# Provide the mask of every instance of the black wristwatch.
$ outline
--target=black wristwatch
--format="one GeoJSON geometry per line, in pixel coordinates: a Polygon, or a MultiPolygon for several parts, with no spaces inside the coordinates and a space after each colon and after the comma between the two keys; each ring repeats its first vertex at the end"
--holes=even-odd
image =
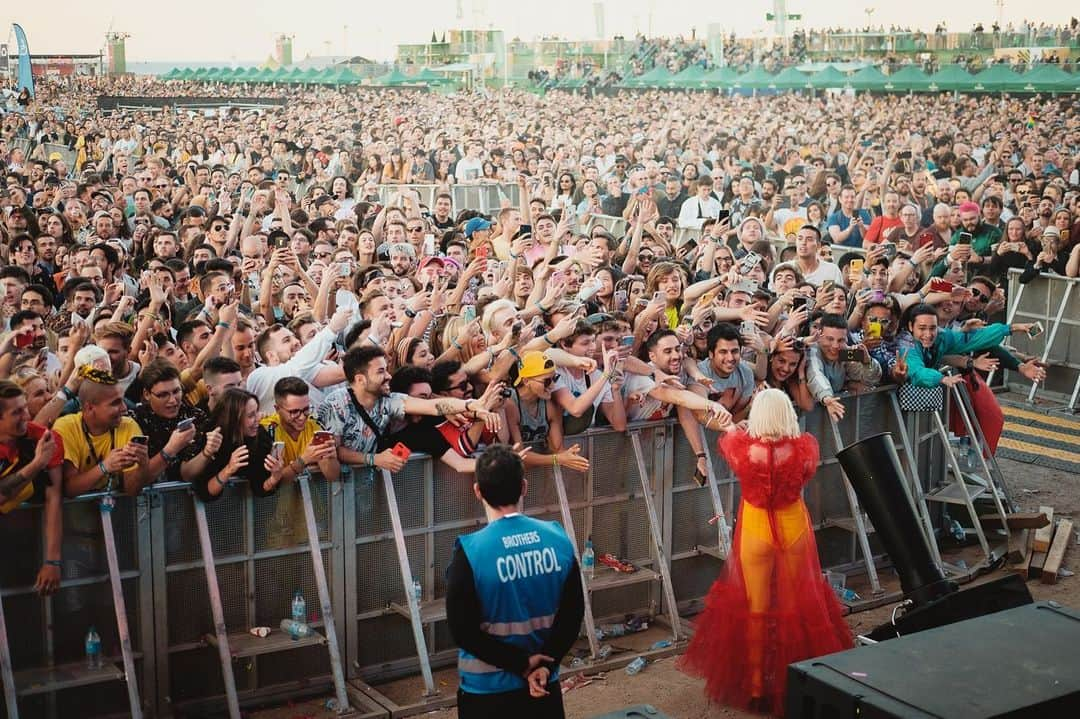
{"type": "Polygon", "coordinates": [[[411,309],[409,308],[405,308],[404,313],[406,317],[412,319],[416,317],[417,313],[411,309]]]}
{"type": "Polygon", "coordinates": [[[974,358],[970,356],[966,357],[965,371],[970,373],[974,368],[974,358]]]}

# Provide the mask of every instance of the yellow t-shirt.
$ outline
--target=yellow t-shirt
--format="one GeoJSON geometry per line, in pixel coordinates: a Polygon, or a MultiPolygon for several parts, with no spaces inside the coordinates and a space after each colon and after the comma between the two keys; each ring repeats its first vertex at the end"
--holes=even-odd
{"type": "MultiPolygon", "coordinates": [[[[92,454],[82,424],[82,412],[61,417],[54,422],[53,429],[62,438],[64,450],[64,459],[72,463],[80,473],[89,469],[105,458],[112,450],[126,446],[133,436],[144,434],[136,421],[126,416],[122,417],[120,424],[115,430],[96,436],[90,436],[93,446],[92,454]]],[[[105,489],[105,481],[103,477],[96,489],[105,489]]],[[[133,466],[123,470],[127,472],[133,472],[137,467],[133,466]]]]}
{"type": "Polygon", "coordinates": [[[679,325],[679,312],[678,308],[672,307],[664,309],[664,315],[666,322],[667,328],[674,330],[679,325]]]}
{"type": "Polygon", "coordinates": [[[263,418],[259,423],[268,430],[273,424],[275,428],[273,432],[273,441],[284,443],[283,461],[288,464],[298,459],[314,438],[314,434],[322,429],[314,418],[308,417],[303,429],[294,441],[283,428],[279,414],[275,413],[263,418]]]}

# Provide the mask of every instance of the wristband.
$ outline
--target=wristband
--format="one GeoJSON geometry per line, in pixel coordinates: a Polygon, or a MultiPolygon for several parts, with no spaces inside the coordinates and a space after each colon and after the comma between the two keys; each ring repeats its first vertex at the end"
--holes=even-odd
{"type": "Polygon", "coordinates": [[[108,477],[109,473],[104,464],[103,461],[98,461],[98,468],[102,473],[103,477],[108,477]]]}
{"type": "Polygon", "coordinates": [[[377,339],[374,335],[368,335],[368,339],[373,345],[377,347],[381,347],[381,345],[377,339]]]}
{"type": "Polygon", "coordinates": [[[220,321],[216,323],[216,327],[228,329],[231,327],[230,323],[220,321]]]}
{"type": "Polygon", "coordinates": [[[179,458],[178,456],[170,454],[163,448],[159,454],[165,459],[166,463],[171,465],[176,462],[179,458]]]}
{"type": "Polygon", "coordinates": [[[701,453],[695,453],[695,456],[698,458],[706,458],[706,454],[703,452],[699,452],[701,453]]]}
{"type": "Polygon", "coordinates": [[[452,346],[459,351],[462,351],[463,349],[462,345],[458,342],[456,338],[452,340],[452,346]]]}
{"type": "Polygon", "coordinates": [[[556,346],[557,342],[551,340],[546,331],[542,336],[542,338],[549,346],[554,347],[556,346]]]}
{"type": "Polygon", "coordinates": [[[77,397],[76,393],[71,390],[65,385],[60,388],[60,390],[64,395],[67,399],[72,400],[76,399],[77,397]]]}
{"type": "Polygon", "coordinates": [[[304,461],[301,457],[297,457],[290,463],[296,473],[301,473],[306,465],[304,461]]]}
{"type": "Polygon", "coordinates": [[[540,310],[543,314],[547,314],[551,309],[543,307],[539,301],[534,301],[533,303],[536,308],[540,310]]]}
{"type": "Polygon", "coordinates": [[[45,565],[57,567],[62,567],[62,563],[61,560],[44,560],[43,564],[45,565]]]}
{"type": "Polygon", "coordinates": [[[418,313],[407,307],[404,311],[405,316],[410,319],[412,319],[416,317],[417,314],[418,313]]]}
{"type": "Polygon", "coordinates": [[[513,357],[519,362],[520,362],[521,358],[519,354],[513,346],[512,346],[508,348],[508,350],[513,357]]]}

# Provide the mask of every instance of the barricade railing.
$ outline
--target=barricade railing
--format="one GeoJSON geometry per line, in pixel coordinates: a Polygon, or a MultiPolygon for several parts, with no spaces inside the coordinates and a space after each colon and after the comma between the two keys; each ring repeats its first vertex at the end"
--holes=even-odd
{"type": "MultiPolygon", "coordinates": [[[[729,517],[737,510],[738,484],[716,447],[717,433],[706,432],[715,484],[703,488],[694,481],[694,453],[674,420],[633,425],[628,433],[596,428],[565,441],[579,446],[592,465],[586,474],[564,469],[560,488],[549,467],[531,467],[525,513],[560,522],[569,512],[579,550],[591,535],[597,555],[610,553],[641,568],[653,581],[603,581],[598,567],[590,610],[596,624],[636,614],[678,625],[678,614],[699,606],[716,576],[716,557],[725,555],[725,525],[710,521],[725,507],[729,517]],[[652,486],[651,508],[643,488],[652,486]]],[[[113,515],[139,689],[147,717],[227,705],[215,636],[217,632],[193,497],[187,484],[160,483],[136,498],[118,498],[113,515]]],[[[320,592],[307,541],[305,506],[300,485],[283,485],[271,497],[253,498],[244,483],[230,485],[218,500],[205,504],[206,525],[220,597],[220,621],[229,633],[237,702],[288,698],[333,688],[333,666],[321,636],[304,646],[259,645],[259,638],[238,649],[231,641],[256,626],[272,627],[291,614],[292,593],[300,588],[310,608],[319,607],[320,592]]],[[[367,470],[355,468],[338,482],[312,481],[310,505],[326,574],[325,581],[351,699],[357,686],[418,672],[417,639],[410,617],[411,581],[406,586],[384,481],[367,470]]],[[[95,497],[65,504],[64,581],[57,596],[40,600],[32,588],[41,557],[41,507],[26,506],[0,519],[0,534],[11,558],[0,567],[0,582],[17,685],[21,688],[38,668],[84,662],[82,640],[91,623],[99,629],[108,656],[119,646],[112,614],[95,497]],[[80,508],[93,514],[94,523],[79,519],[80,508]]],[[[482,528],[485,514],[472,492],[472,480],[423,455],[416,455],[390,479],[409,573],[421,584],[420,628],[429,668],[455,662],[456,651],[445,620],[446,571],[458,536],[482,528]]],[[[822,566],[841,571],[864,572],[864,557],[854,535],[840,525],[851,518],[835,453],[835,440],[820,409],[803,419],[821,443],[821,466],[804,494],[816,532],[822,566]]],[[[843,398],[848,411],[838,428],[846,443],[879,431],[905,432],[912,440],[912,464],[924,489],[940,481],[943,463],[925,443],[936,438],[925,416],[910,414],[899,425],[888,410],[893,388],[843,398]]],[[[42,685],[19,699],[24,716],[86,716],[86,706],[127,713],[123,683],[113,682],[96,688],[42,685]]],[[[321,609],[313,618],[313,626],[325,632],[321,609]]],[[[882,553],[872,533],[868,541],[877,559],[882,553]]]]}
{"type": "Polygon", "coordinates": [[[1020,384],[1028,389],[1028,401],[1033,402],[1037,393],[1042,392],[1062,402],[1062,409],[1075,413],[1080,395],[1080,279],[1048,274],[1043,274],[1025,285],[1018,282],[1022,271],[1014,268],[1009,271],[1007,322],[1042,322],[1045,331],[1032,339],[1021,333],[1012,335],[1010,342],[1015,349],[1037,357],[1048,365],[1046,381],[1042,383],[1032,383],[1016,373],[1005,374],[1008,384],[1020,384]]]}
{"type": "Polygon", "coordinates": [[[482,182],[477,184],[456,184],[448,186],[432,184],[385,184],[377,186],[380,202],[385,205],[398,193],[404,190],[417,192],[423,205],[433,207],[436,196],[444,191],[449,193],[452,198],[453,215],[464,209],[473,209],[485,214],[495,214],[505,205],[516,208],[520,206],[520,188],[517,184],[482,182]]]}

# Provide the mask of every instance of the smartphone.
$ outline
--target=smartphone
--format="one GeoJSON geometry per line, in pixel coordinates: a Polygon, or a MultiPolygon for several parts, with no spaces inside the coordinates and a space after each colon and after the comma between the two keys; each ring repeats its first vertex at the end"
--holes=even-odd
{"type": "Polygon", "coordinates": [[[912,159],[912,150],[905,150],[898,153],[897,158],[900,159],[912,159]]]}
{"type": "Polygon", "coordinates": [[[717,218],[717,222],[723,222],[730,217],[730,210],[726,209],[721,209],[718,213],[717,218]]]}
{"type": "Polygon", "coordinates": [[[866,335],[867,339],[880,339],[882,336],[882,332],[883,328],[880,322],[873,320],[868,320],[866,335]]]}
{"type": "Polygon", "coordinates": [[[273,443],[271,450],[271,455],[276,459],[280,460],[283,455],[284,450],[285,446],[284,442],[277,441],[273,443]]]}
{"type": "Polygon", "coordinates": [[[630,335],[627,335],[620,338],[620,345],[628,347],[632,347],[634,343],[634,336],[630,335]]]}
{"type": "Polygon", "coordinates": [[[1033,338],[1037,337],[1042,334],[1045,330],[1041,322],[1035,322],[1029,329],[1027,332],[1029,338],[1033,338]]]}
{"type": "Polygon", "coordinates": [[[617,290],[614,294],[614,302],[616,310],[622,312],[627,310],[629,302],[628,299],[628,293],[624,290],[617,290]]]}
{"type": "Polygon", "coordinates": [[[754,322],[747,320],[743,320],[740,325],[740,333],[743,335],[756,335],[756,326],[754,322]]]}
{"type": "Polygon", "coordinates": [[[462,311],[462,315],[463,319],[466,323],[473,321],[476,317],[476,309],[474,305],[466,305],[462,311]]]}
{"type": "Polygon", "coordinates": [[[820,290],[820,294],[828,297],[831,292],[835,286],[835,282],[831,280],[825,280],[822,284],[820,290]]]}
{"type": "Polygon", "coordinates": [[[311,442],[313,444],[319,445],[333,442],[334,436],[331,432],[323,431],[316,431],[311,442]]]}
{"type": "Polygon", "coordinates": [[[339,264],[338,275],[340,277],[346,277],[350,276],[351,272],[350,266],[347,262],[339,264]]]}
{"type": "Polygon", "coordinates": [[[865,260],[861,258],[852,259],[849,266],[849,274],[863,274],[865,265],[865,260]]]}
{"type": "Polygon", "coordinates": [[[391,453],[395,456],[404,461],[408,461],[411,454],[411,450],[407,446],[400,442],[399,442],[391,448],[391,453]]]}
{"type": "Polygon", "coordinates": [[[475,256],[478,259],[487,259],[489,250],[487,245],[482,245],[476,249],[475,256]]]}
{"type": "Polygon", "coordinates": [[[759,264],[762,258],[756,252],[750,251],[738,262],[738,273],[741,275],[745,275],[752,271],[755,266],[759,264]]]}
{"type": "Polygon", "coordinates": [[[14,346],[18,349],[23,349],[32,345],[34,341],[34,333],[33,330],[17,333],[14,338],[14,346]]]}
{"type": "Polygon", "coordinates": [[[804,307],[807,307],[809,303],[809,299],[806,297],[801,295],[797,295],[793,298],[792,309],[794,311],[804,307]]]}
{"type": "Polygon", "coordinates": [[[930,282],[930,290],[933,292],[940,292],[951,293],[955,288],[954,284],[941,278],[933,278],[930,282]]]}
{"type": "Polygon", "coordinates": [[[183,432],[189,429],[194,426],[195,420],[194,418],[187,418],[179,421],[176,426],[175,431],[178,432],[183,432]]]}
{"type": "Polygon", "coordinates": [[[653,293],[652,301],[658,303],[664,301],[664,292],[658,291],[653,293]]]}
{"type": "Polygon", "coordinates": [[[958,237],[957,244],[964,245],[971,245],[972,243],[973,237],[971,233],[962,231],[958,233],[958,237]]]}
{"type": "Polygon", "coordinates": [[[426,256],[435,256],[435,235],[430,233],[424,235],[423,254],[426,256]]]}
{"type": "Polygon", "coordinates": [[[136,435],[131,438],[131,442],[145,446],[149,445],[148,444],[148,437],[144,435],[136,435]]]}
{"type": "Polygon", "coordinates": [[[513,323],[511,331],[511,335],[515,340],[520,337],[521,333],[524,329],[524,325],[522,321],[518,321],[513,323]]]}
{"type": "Polygon", "coordinates": [[[848,362],[856,362],[862,364],[866,364],[867,356],[861,349],[845,349],[841,354],[841,361],[848,362]]]}
{"type": "Polygon", "coordinates": [[[897,253],[897,248],[896,244],[890,242],[886,242],[881,244],[885,252],[885,256],[890,262],[896,257],[897,253]]]}
{"type": "Polygon", "coordinates": [[[881,290],[873,290],[871,297],[871,301],[877,303],[883,302],[885,298],[885,292],[881,290]]]}

